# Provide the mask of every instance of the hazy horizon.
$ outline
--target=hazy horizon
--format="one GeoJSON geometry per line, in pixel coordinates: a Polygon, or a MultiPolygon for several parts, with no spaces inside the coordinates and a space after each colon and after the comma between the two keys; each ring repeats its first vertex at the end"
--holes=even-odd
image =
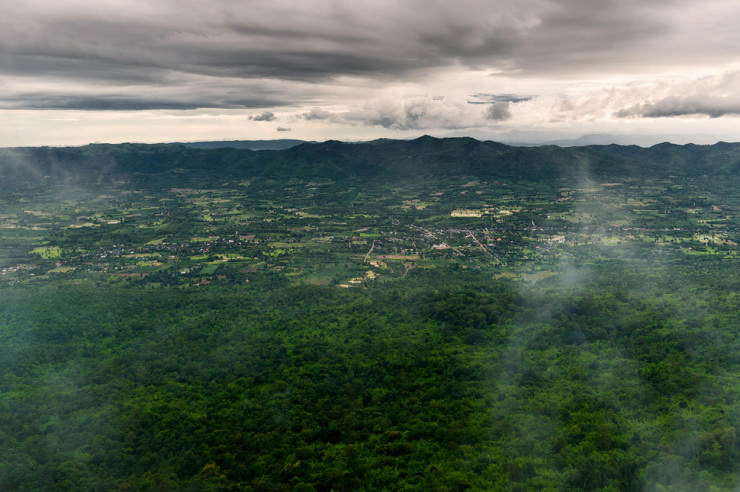
{"type": "Polygon", "coordinates": [[[328,141],[338,141],[346,143],[364,143],[382,139],[393,140],[404,140],[408,141],[427,136],[441,139],[452,138],[472,138],[479,141],[490,141],[512,146],[541,146],[554,145],[562,147],[571,147],[614,144],[624,146],[634,145],[645,148],[665,143],[680,145],[713,145],[721,142],[737,144],[740,140],[724,140],[707,136],[701,136],[695,139],[685,139],[679,136],[644,135],[594,134],[586,134],[569,138],[537,139],[531,135],[523,134],[520,139],[502,139],[479,137],[464,134],[432,135],[426,133],[422,134],[396,137],[383,137],[363,139],[340,139],[329,137],[318,140],[309,140],[289,138],[259,139],[240,138],[170,141],[149,141],[125,139],[118,141],[94,141],[82,143],[67,144],[9,145],[0,146],[0,148],[59,147],[75,147],[89,145],[150,144],[179,144],[190,145],[203,144],[205,148],[219,147],[210,144],[222,144],[231,143],[240,144],[237,148],[247,148],[253,150],[276,150],[285,149],[304,143],[320,143],[328,141]],[[270,143],[274,145],[252,147],[248,144],[270,143]],[[294,145],[285,145],[285,142],[294,142],[294,145]]]}

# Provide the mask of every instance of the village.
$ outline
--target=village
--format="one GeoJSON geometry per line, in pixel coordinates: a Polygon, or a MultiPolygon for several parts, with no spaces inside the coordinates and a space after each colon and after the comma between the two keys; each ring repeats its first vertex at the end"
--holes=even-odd
{"type": "Polygon", "coordinates": [[[640,187],[638,199],[624,183],[589,184],[580,188],[544,187],[540,184],[489,183],[461,178],[424,187],[416,183],[388,188],[356,183],[295,181],[280,190],[256,179],[207,188],[127,189],[119,184],[100,193],[84,190],[51,207],[41,196],[34,209],[25,206],[0,216],[0,233],[8,246],[0,262],[0,282],[39,281],[50,278],[95,276],[98,280],[135,282],[145,286],[170,285],[198,286],[213,282],[248,282],[261,276],[282,277],[295,284],[307,283],[347,288],[364,287],[371,283],[403,280],[421,269],[469,268],[522,280],[555,276],[562,265],[578,261],[662,255],[668,251],[686,255],[703,254],[736,257],[736,236],[730,216],[731,204],[715,204],[682,208],[665,192],[675,185],[669,180],[640,187]],[[333,201],[316,202],[317,192],[333,194],[333,201]],[[659,210],[674,210],[670,215],[659,210]]]}

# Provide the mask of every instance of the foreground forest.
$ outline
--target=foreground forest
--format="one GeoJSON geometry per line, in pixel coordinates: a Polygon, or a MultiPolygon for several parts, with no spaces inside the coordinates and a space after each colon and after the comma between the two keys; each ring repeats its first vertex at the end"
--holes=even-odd
{"type": "Polygon", "coordinates": [[[602,490],[606,491],[735,490],[740,486],[740,305],[737,245],[740,222],[740,144],[637,147],[520,148],[473,140],[421,138],[413,141],[328,142],[272,151],[134,144],[0,150],[0,490],[244,490],[267,491],[393,490],[602,490]]]}

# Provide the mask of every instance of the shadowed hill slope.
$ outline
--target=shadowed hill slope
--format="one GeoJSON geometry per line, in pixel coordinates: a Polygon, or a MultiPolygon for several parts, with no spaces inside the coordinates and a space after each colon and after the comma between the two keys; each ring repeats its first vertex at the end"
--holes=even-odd
{"type": "Polygon", "coordinates": [[[175,144],[94,144],[81,147],[0,149],[0,177],[5,186],[20,187],[36,186],[49,181],[102,181],[137,175],[146,179],[186,170],[221,178],[232,177],[313,178],[340,179],[351,177],[384,181],[427,178],[434,176],[464,175],[533,181],[567,178],[587,170],[590,176],[601,179],[609,178],[671,175],[686,176],[734,174],[740,170],[740,144],[723,142],[708,146],[661,144],[648,148],[612,145],[563,148],[555,146],[517,147],[469,138],[451,138],[441,139],[425,136],[411,141],[380,140],[364,143],[346,143],[332,140],[321,143],[305,143],[288,149],[255,151],[231,148],[196,148],[175,144]]]}

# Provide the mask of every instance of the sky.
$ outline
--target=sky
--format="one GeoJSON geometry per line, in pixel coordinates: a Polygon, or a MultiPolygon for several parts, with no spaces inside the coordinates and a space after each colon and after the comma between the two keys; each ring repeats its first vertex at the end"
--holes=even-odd
{"type": "Polygon", "coordinates": [[[94,142],[151,142],[272,139],[341,140],[459,136],[513,142],[538,142],[607,133],[640,145],[664,141],[705,143],[740,140],[740,3],[735,0],[545,0],[266,0],[63,0],[0,0],[0,146],[79,145],[94,142]]]}

